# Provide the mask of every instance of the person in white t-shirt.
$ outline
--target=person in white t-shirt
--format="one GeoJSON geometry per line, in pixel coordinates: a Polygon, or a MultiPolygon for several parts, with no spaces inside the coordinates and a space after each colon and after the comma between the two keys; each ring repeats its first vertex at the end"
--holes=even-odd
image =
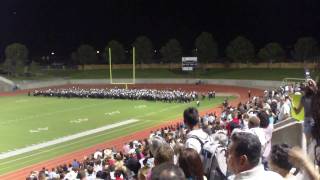
{"type": "Polygon", "coordinates": [[[102,158],[102,154],[103,155],[101,151],[98,149],[97,150],[94,154],[94,159],[102,158]]]}
{"type": "Polygon", "coordinates": [[[255,115],[254,115],[250,117],[249,120],[248,127],[249,125],[249,130],[258,137],[261,144],[262,153],[263,153],[266,146],[267,141],[266,139],[266,135],[263,129],[261,128],[260,127],[260,119],[255,115]]]}
{"type": "Polygon", "coordinates": [[[286,99],[282,99],[282,104],[280,108],[280,111],[278,117],[278,121],[281,121],[287,119],[289,116],[290,118],[290,110],[291,112],[289,101],[286,99]]]}
{"type": "Polygon", "coordinates": [[[186,125],[189,131],[189,132],[187,135],[187,139],[185,143],[185,147],[188,148],[192,148],[196,150],[199,154],[201,151],[201,142],[203,143],[211,140],[209,135],[200,128],[199,124],[199,120],[200,120],[198,111],[196,108],[190,107],[185,110],[183,116],[185,125],[186,125]]]}
{"type": "Polygon", "coordinates": [[[76,179],[77,178],[78,170],[74,168],[72,168],[72,170],[66,174],[65,179],[76,179]]]}

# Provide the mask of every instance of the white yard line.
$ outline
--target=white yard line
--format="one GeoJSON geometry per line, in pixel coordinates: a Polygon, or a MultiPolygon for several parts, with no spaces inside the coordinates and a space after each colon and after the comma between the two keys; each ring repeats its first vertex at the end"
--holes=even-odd
{"type": "Polygon", "coordinates": [[[132,119],[128,120],[113,124],[90,130],[79,133],[73,135],[67,136],[50,141],[38,144],[33,145],[23,148],[8,152],[0,154],[0,160],[3,159],[4,159],[18,155],[36,150],[61,143],[73,140],[79,138],[97,133],[110,129],[121,126],[137,122],[138,121],[140,121],[136,119],[132,119]]]}

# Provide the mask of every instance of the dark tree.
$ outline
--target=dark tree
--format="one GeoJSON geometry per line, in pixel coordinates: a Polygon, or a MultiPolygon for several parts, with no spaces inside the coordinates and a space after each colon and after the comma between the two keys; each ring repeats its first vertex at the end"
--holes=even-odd
{"type": "Polygon", "coordinates": [[[167,63],[177,63],[181,62],[182,54],[182,49],[180,44],[178,40],[174,39],[170,39],[166,44],[166,45],[161,48],[160,51],[162,58],[162,62],[167,63]]]}
{"type": "Polygon", "coordinates": [[[78,63],[80,63],[82,65],[89,64],[93,64],[97,62],[98,60],[97,53],[95,49],[90,45],[84,44],[85,45],[81,45],[77,50],[76,56],[78,63]]]}
{"type": "Polygon", "coordinates": [[[195,53],[199,60],[199,62],[206,63],[213,62],[217,59],[218,55],[218,47],[217,43],[214,39],[211,33],[206,32],[202,32],[197,38],[195,42],[196,51],[195,53]]]}
{"type": "Polygon", "coordinates": [[[117,41],[113,40],[111,40],[108,44],[105,50],[107,56],[109,52],[109,47],[111,50],[112,60],[112,64],[123,64],[127,63],[126,60],[125,51],[123,45],[117,41]]]}
{"type": "Polygon", "coordinates": [[[237,37],[237,38],[232,41],[231,41],[226,50],[226,53],[227,57],[231,59],[235,62],[247,63],[253,61],[255,55],[255,51],[254,46],[249,40],[244,37],[240,36],[237,37]]]}
{"type": "Polygon", "coordinates": [[[139,36],[134,42],[133,44],[135,48],[136,58],[136,63],[145,64],[152,63],[153,61],[153,46],[151,40],[145,36],[139,36]]]}
{"type": "Polygon", "coordinates": [[[297,42],[295,43],[294,48],[293,57],[297,60],[303,61],[307,60],[311,60],[312,57],[317,55],[318,51],[317,42],[313,37],[301,37],[303,38],[299,38],[297,42]]]}
{"type": "Polygon", "coordinates": [[[16,75],[16,73],[19,69],[23,69],[23,66],[27,64],[28,62],[28,58],[29,52],[26,46],[22,44],[18,43],[14,43],[9,45],[5,48],[5,62],[4,64],[9,74],[14,75],[16,75]]]}
{"type": "Polygon", "coordinates": [[[285,58],[285,52],[279,43],[273,42],[272,43],[268,43],[264,48],[260,49],[257,56],[258,56],[258,58],[266,62],[272,63],[273,62],[279,62],[285,58]]]}
{"type": "Polygon", "coordinates": [[[70,56],[71,60],[71,64],[75,65],[76,64],[78,63],[78,59],[77,52],[72,52],[70,56]]]}

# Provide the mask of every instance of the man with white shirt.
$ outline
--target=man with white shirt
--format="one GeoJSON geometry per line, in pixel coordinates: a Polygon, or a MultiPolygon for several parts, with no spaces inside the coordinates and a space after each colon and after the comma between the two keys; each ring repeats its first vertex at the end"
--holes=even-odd
{"type": "Polygon", "coordinates": [[[187,135],[187,139],[185,143],[185,147],[187,148],[191,148],[195,149],[199,154],[200,152],[202,147],[201,146],[201,141],[204,145],[205,142],[212,140],[211,139],[208,134],[201,129],[199,125],[199,114],[197,109],[192,107],[185,109],[183,116],[184,118],[184,123],[187,127],[189,131],[189,132],[187,135]]]}
{"type": "Polygon", "coordinates": [[[100,151],[98,148],[94,154],[94,159],[102,158],[102,154],[103,155],[101,151],[100,151]]]}
{"type": "Polygon", "coordinates": [[[263,153],[267,143],[267,140],[266,135],[263,129],[261,128],[260,127],[260,120],[256,115],[252,115],[249,119],[248,125],[249,129],[250,133],[251,132],[258,137],[259,141],[261,144],[262,153],[263,153]]]}
{"type": "Polygon", "coordinates": [[[283,99],[281,101],[282,104],[280,108],[278,117],[278,121],[281,121],[287,119],[289,116],[290,118],[291,105],[290,100],[287,98],[283,99]]]}
{"type": "Polygon", "coordinates": [[[57,178],[58,180],[59,175],[59,173],[58,175],[55,168],[52,168],[51,172],[49,174],[49,179],[52,179],[57,178]]]}
{"type": "Polygon", "coordinates": [[[251,133],[245,132],[237,132],[231,135],[231,142],[228,148],[227,159],[228,169],[234,174],[228,178],[231,180],[278,180],[283,179],[280,175],[274,172],[270,171],[265,171],[263,166],[261,163],[261,145],[259,140],[257,136],[251,133]]]}
{"type": "Polygon", "coordinates": [[[215,115],[211,113],[211,115],[210,113],[208,119],[209,123],[209,124],[213,124],[216,119],[215,115]]]}
{"type": "Polygon", "coordinates": [[[66,174],[65,179],[76,179],[77,178],[78,170],[79,169],[73,168],[72,169],[72,170],[66,174]]]}

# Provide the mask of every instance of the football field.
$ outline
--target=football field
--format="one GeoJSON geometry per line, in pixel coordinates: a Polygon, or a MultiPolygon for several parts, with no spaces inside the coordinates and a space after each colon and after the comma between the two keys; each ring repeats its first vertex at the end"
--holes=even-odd
{"type": "MultiPolygon", "coordinates": [[[[12,171],[26,166],[62,155],[66,153],[78,150],[109,140],[135,132],[181,117],[184,109],[190,106],[196,106],[196,102],[184,103],[169,103],[149,101],[98,99],[87,99],[75,98],[71,99],[51,97],[32,97],[21,95],[23,96],[5,97],[0,97],[0,102],[1,106],[0,111],[0,174],[12,171]]],[[[218,97],[211,101],[207,100],[201,101],[200,110],[209,109],[221,104],[225,97],[218,97]]]]}

